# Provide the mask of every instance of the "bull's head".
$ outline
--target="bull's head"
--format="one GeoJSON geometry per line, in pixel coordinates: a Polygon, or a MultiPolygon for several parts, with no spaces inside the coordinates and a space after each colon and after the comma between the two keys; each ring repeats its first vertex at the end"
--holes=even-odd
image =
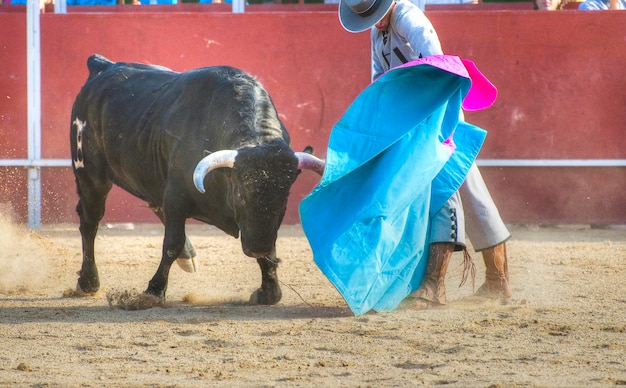
{"type": "Polygon", "coordinates": [[[235,218],[241,232],[241,241],[244,254],[253,257],[269,256],[273,251],[278,229],[285,214],[289,191],[301,169],[310,169],[322,175],[324,168],[324,161],[308,153],[302,152],[295,152],[283,145],[273,144],[244,148],[237,150],[221,150],[204,157],[196,166],[193,176],[194,183],[198,191],[205,193],[204,179],[208,173],[218,168],[232,168],[229,202],[235,214],[235,218]]]}
{"type": "MultiPolygon", "coordinates": [[[[215,169],[224,167],[229,168],[233,167],[239,151],[237,150],[220,150],[205,157],[198,163],[194,171],[193,178],[194,184],[198,191],[202,193],[205,193],[204,182],[205,176],[211,171],[215,169]]],[[[307,152],[296,152],[294,153],[298,160],[298,169],[306,169],[311,170],[323,176],[325,166],[325,162],[307,152]]]]}

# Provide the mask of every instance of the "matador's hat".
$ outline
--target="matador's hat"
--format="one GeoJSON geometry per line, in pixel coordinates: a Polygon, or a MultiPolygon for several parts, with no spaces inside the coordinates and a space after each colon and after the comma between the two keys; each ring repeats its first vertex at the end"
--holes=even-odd
{"type": "Polygon", "coordinates": [[[394,0],[340,0],[339,7],[339,17],[341,25],[349,32],[359,32],[364,31],[372,27],[380,21],[386,14],[394,3],[394,0]]]}

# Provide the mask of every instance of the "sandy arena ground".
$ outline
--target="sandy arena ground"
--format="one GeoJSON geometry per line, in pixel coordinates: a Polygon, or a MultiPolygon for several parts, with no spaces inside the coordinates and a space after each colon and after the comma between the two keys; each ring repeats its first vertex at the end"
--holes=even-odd
{"type": "MultiPolygon", "coordinates": [[[[173,266],[166,306],[128,312],[109,298],[120,293],[144,290],[158,265],[163,228],[159,225],[103,225],[96,246],[102,289],[95,297],[72,297],[81,260],[80,239],[76,225],[45,225],[39,234],[5,223],[0,223],[0,386],[68,387],[139,386],[188,387],[204,386],[219,387],[373,387],[435,385],[467,387],[578,387],[626,385],[626,229],[552,228],[513,227],[508,250],[514,298],[508,306],[472,296],[471,283],[459,289],[462,255],[455,253],[447,278],[449,304],[444,308],[416,312],[409,308],[354,317],[337,292],[313,263],[311,251],[299,226],[283,226],[277,244],[282,264],[279,270],[284,299],[276,306],[248,306],[248,297],[260,284],[260,271],[255,260],[243,256],[238,241],[204,225],[190,225],[187,232],[199,255],[200,272],[191,275],[173,266]]],[[[479,254],[473,254],[478,269],[476,288],[482,283],[485,269],[479,254]]]]}

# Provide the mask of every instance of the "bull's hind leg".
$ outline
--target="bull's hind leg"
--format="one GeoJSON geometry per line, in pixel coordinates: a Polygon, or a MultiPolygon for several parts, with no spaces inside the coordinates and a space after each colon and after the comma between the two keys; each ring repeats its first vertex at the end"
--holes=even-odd
{"type": "Polygon", "coordinates": [[[275,255],[274,251],[270,256],[258,258],[256,259],[261,269],[262,275],[262,283],[261,288],[257,289],[250,297],[250,304],[258,304],[271,305],[276,304],[280,301],[282,294],[278,281],[277,272],[277,268],[280,261],[275,255]]]}
{"type": "MultiPolygon", "coordinates": [[[[195,259],[196,255],[196,252],[194,248],[188,238],[186,238],[184,247],[176,261],[176,262],[184,271],[192,273],[197,271],[198,267],[197,262],[195,259]]],[[[161,207],[154,205],[150,205],[150,208],[163,224],[165,224],[164,220],[163,211],[161,207]]]]}
{"type": "Polygon", "coordinates": [[[94,243],[100,221],[104,215],[106,198],[111,187],[111,183],[105,183],[99,186],[92,183],[81,180],[78,173],[76,179],[79,196],[79,201],[76,209],[80,219],[80,230],[82,241],[83,260],[77,285],[77,290],[84,293],[94,293],[98,291],[100,287],[99,277],[95,259],[95,254],[94,243]]]}

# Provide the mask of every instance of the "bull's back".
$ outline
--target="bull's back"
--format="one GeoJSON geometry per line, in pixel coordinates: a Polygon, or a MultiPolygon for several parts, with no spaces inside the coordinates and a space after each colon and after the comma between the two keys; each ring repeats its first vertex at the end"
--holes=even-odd
{"type": "MultiPolygon", "coordinates": [[[[130,149],[151,142],[146,137],[162,136],[185,137],[196,135],[213,143],[231,143],[230,131],[234,131],[234,137],[257,137],[254,118],[256,106],[252,90],[259,89],[266,95],[262,97],[271,102],[264,89],[251,77],[240,70],[224,66],[209,67],[178,73],[159,66],[129,63],[113,63],[101,57],[93,56],[88,62],[90,75],[76,101],[75,113],[89,122],[100,137],[111,142],[124,137],[124,142],[114,149],[130,149]],[[251,91],[240,91],[245,84],[251,91]]],[[[278,137],[283,137],[278,125],[272,129],[278,137]]],[[[277,116],[272,105],[272,116],[277,116]]]]}

